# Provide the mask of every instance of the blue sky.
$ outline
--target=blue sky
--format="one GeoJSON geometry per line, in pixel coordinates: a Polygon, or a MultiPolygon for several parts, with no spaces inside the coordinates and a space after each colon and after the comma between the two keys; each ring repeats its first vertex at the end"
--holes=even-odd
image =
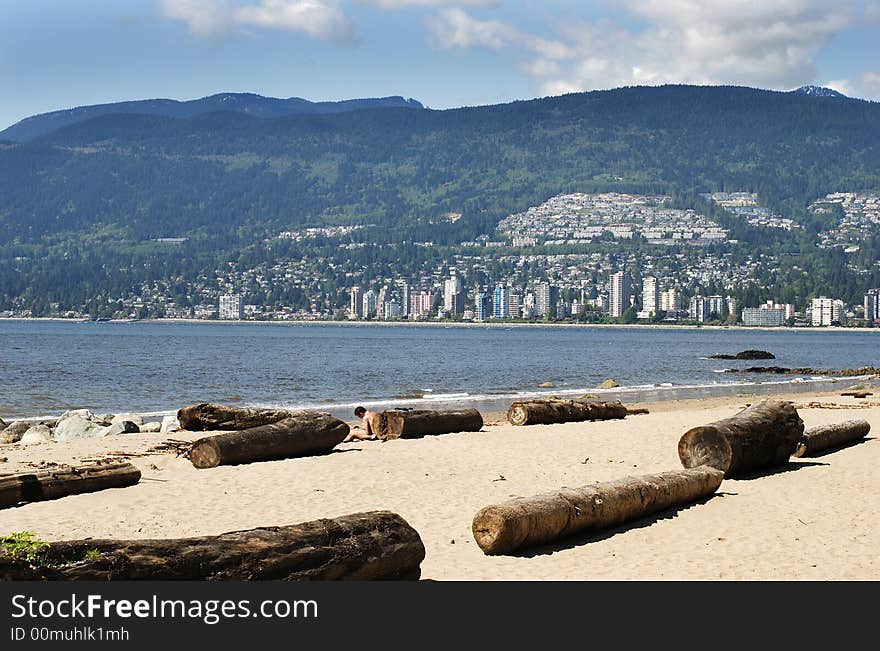
{"type": "Polygon", "coordinates": [[[880,0],[598,0],[579,2],[564,0],[145,0],[0,0],[0,129],[35,113],[87,104],[157,97],[192,99],[223,91],[254,92],[269,96],[323,100],[392,95],[411,96],[434,108],[494,103],[574,91],[660,83],[734,84],[785,90],[809,83],[828,85],[856,97],[880,100],[880,0]]]}

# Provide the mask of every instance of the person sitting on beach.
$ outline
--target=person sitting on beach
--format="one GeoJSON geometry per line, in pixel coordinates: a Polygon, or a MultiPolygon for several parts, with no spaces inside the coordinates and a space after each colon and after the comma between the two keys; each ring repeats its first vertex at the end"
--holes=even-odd
{"type": "Polygon", "coordinates": [[[343,441],[344,442],[349,442],[353,440],[375,440],[375,435],[372,431],[371,424],[371,420],[375,413],[366,409],[362,406],[357,406],[354,411],[354,415],[362,420],[364,424],[365,431],[362,433],[353,429],[343,441]]]}

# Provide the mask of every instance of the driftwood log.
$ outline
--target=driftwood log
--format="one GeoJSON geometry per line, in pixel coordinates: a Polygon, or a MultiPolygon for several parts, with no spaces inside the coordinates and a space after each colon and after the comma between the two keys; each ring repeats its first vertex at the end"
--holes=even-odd
{"type": "Polygon", "coordinates": [[[56,499],[70,495],[91,492],[137,484],[141,477],[141,472],[130,463],[114,463],[75,467],[64,466],[56,469],[0,476],[0,509],[22,503],[56,499]]]}
{"type": "Polygon", "coordinates": [[[85,540],[53,542],[35,564],[0,553],[0,580],[30,579],[103,581],[118,580],[363,580],[418,578],[425,550],[418,533],[399,515],[384,510],[313,521],[289,526],[266,527],[202,537],[158,540],[85,540]]]}
{"type": "Polygon", "coordinates": [[[194,442],[189,453],[189,459],[196,468],[210,468],[218,466],[291,458],[330,451],[348,435],[350,426],[326,413],[305,411],[295,413],[289,417],[276,422],[247,429],[204,437],[194,442]]]}
{"type": "Polygon", "coordinates": [[[804,424],[793,405],[785,401],[765,400],[748,407],[732,417],[690,429],[681,438],[678,445],[679,458],[686,469],[708,464],[723,471],[726,478],[751,471],[785,464],[794,453],[804,431],[804,424]]]}
{"type": "Polygon", "coordinates": [[[870,424],[864,420],[848,420],[842,422],[810,428],[805,431],[798,444],[794,456],[798,457],[809,456],[818,452],[843,445],[865,437],[870,432],[870,424]]]}
{"type": "Polygon", "coordinates": [[[862,399],[873,395],[873,393],[869,391],[847,391],[842,393],[839,395],[846,397],[852,397],[862,399]]]}
{"type": "Polygon", "coordinates": [[[300,412],[285,410],[279,410],[233,407],[207,403],[203,403],[182,408],[178,411],[177,416],[181,429],[191,431],[242,430],[264,425],[271,424],[290,417],[300,412]]]}
{"type": "Polygon", "coordinates": [[[513,425],[549,424],[595,420],[623,419],[627,414],[627,408],[618,401],[610,402],[585,401],[577,400],[558,400],[540,399],[534,400],[514,402],[507,411],[507,419],[513,425]]]}
{"type": "Polygon", "coordinates": [[[690,503],[713,494],[722,482],[724,472],[707,466],[698,468],[625,478],[579,488],[568,488],[527,498],[520,498],[481,509],[473,518],[472,531],[478,545],[488,555],[506,554],[521,549],[546,543],[584,531],[611,527],[655,513],[677,505],[690,503]]]}
{"type": "Polygon", "coordinates": [[[428,435],[435,435],[459,432],[470,432],[479,431],[483,425],[483,417],[477,409],[461,409],[459,410],[388,410],[375,414],[370,421],[371,429],[378,439],[389,440],[401,438],[416,438],[428,435]]]}

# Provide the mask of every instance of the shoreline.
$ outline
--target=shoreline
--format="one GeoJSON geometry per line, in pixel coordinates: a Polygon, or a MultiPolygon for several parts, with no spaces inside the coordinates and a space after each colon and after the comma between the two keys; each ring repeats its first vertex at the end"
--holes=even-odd
{"type": "Polygon", "coordinates": [[[237,325],[325,326],[390,327],[480,328],[569,328],[592,329],[630,329],[744,331],[775,332],[845,332],[849,333],[858,332],[880,334],[880,327],[813,326],[794,327],[784,326],[756,326],[734,325],[657,324],[639,323],[628,324],[612,323],[537,322],[497,322],[493,321],[477,322],[449,321],[377,321],[355,320],[240,320],[168,318],[130,319],[112,319],[105,321],[94,321],[82,318],[44,317],[0,317],[0,323],[5,321],[20,322],[76,323],[126,325],[139,323],[152,324],[205,325],[237,325]]]}

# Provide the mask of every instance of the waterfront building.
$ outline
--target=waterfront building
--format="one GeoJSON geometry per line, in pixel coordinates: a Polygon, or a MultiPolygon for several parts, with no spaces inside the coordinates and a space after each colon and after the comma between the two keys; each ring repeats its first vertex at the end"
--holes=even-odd
{"type": "Polygon", "coordinates": [[[361,287],[355,286],[350,289],[350,296],[349,319],[357,319],[363,317],[363,308],[361,287]]]}
{"type": "Polygon", "coordinates": [[[493,319],[500,319],[509,318],[510,314],[509,300],[510,294],[510,289],[500,284],[496,286],[494,293],[493,308],[493,319]]]}
{"type": "Polygon", "coordinates": [[[880,321],[880,289],[869,289],[864,296],[864,318],[869,322],[880,321]]]}
{"type": "Polygon", "coordinates": [[[477,289],[475,292],[475,299],[474,320],[478,322],[483,322],[487,320],[489,313],[489,301],[486,292],[481,289],[477,289]]]}
{"type": "Polygon", "coordinates": [[[811,313],[811,322],[813,326],[829,326],[835,323],[840,323],[844,316],[844,305],[841,300],[824,297],[812,298],[810,311],[811,313]]]}
{"type": "Polygon", "coordinates": [[[448,312],[451,316],[459,315],[464,311],[465,295],[463,283],[461,279],[453,269],[449,278],[444,281],[444,300],[443,309],[448,312]]]}
{"type": "Polygon", "coordinates": [[[363,294],[362,303],[362,317],[365,319],[371,319],[376,316],[377,306],[377,293],[371,289],[363,294]]]}
{"type": "Polygon", "coordinates": [[[519,293],[510,292],[509,297],[509,317],[511,318],[518,319],[522,317],[521,308],[521,297],[519,293]]]}
{"type": "Polygon", "coordinates": [[[535,298],[534,311],[537,316],[552,316],[552,312],[558,300],[558,288],[545,282],[538,285],[535,291],[535,298]]]}
{"type": "Polygon", "coordinates": [[[620,317],[631,305],[631,288],[632,282],[628,273],[624,272],[617,272],[611,276],[610,309],[610,316],[615,317],[620,317]]]}
{"type": "Polygon", "coordinates": [[[680,293],[673,287],[662,292],[660,298],[660,309],[665,312],[675,312],[682,309],[682,302],[680,293]]]}
{"type": "Polygon", "coordinates": [[[244,309],[242,300],[240,294],[228,294],[219,296],[218,315],[220,319],[227,320],[242,320],[244,309]]]}
{"type": "Polygon", "coordinates": [[[652,316],[658,311],[660,306],[659,291],[659,287],[656,276],[646,276],[643,280],[642,303],[642,311],[646,313],[648,317],[652,316]]]}
{"type": "Polygon", "coordinates": [[[744,326],[782,326],[787,322],[786,311],[781,308],[769,307],[763,305],[756,308],[744,308],[742,311],[742,321],[744,326]]]}

